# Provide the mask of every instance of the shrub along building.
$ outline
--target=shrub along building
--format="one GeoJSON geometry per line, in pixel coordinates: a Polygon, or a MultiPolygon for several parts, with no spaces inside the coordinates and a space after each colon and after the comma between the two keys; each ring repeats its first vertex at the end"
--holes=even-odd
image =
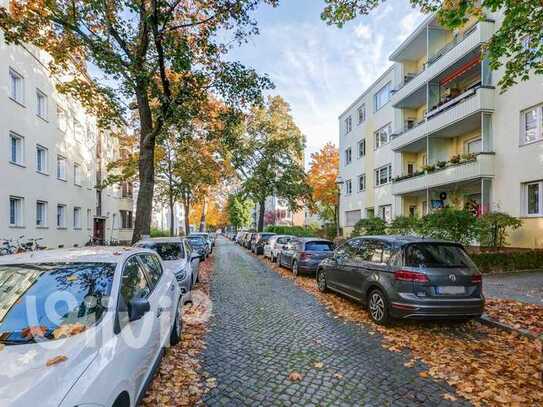
{"type": "Polygon", "coordinates": [[[86,243],[93,236],[100,240],[113,240],[130,241],[132,232],[132,184],[127,184],[102,187],[102,182],[107,175],[107,164],[119,158],[123,152],[118,138],[110,132],[98,128],[96,118],[88,114],[78,102],[56,91],[57,80],[51,76],[47,68],[50,56],[34,47],[26,46],[8,46],[4,42],[0,31],[0,56],[2,71],[0,75],[0,133],[0,214],[0,238],[15,239],[23,235],[27,238],[43,238],[40,244],[50,248],[80,246],[86,243]]]}
{"type": "Polygon", "coordinates": [[[518,247],[543,248],[543,168],[540,158],[543,152],[543,77],[532,74],[529,80],[514,86],[502,94],[496,86],[503,72],[490,70],[482,50],[504,17],[500,12],[488,13],[486,20],[471,20],[460,30],[451,31],[440,25],[434,16],[427,17],[390,56],[393,65],[340,116],[340,175],[342,179],[340,206],[340,223],[348,235],[359,218],[378,216],[388,221],[397,216],[421,216],[445,206],[467,209],[477,215],[493,211],[501,211],[522,219],[523,226],[511,234],[510,245],[518,247]]]}

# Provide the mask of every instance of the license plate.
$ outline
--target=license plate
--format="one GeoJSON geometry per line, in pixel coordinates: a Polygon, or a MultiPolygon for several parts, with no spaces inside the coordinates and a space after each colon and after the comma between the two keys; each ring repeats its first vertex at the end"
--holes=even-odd
{"type": "Polygon", "coordinates": [[[465,287],[463,286],[439,286],[441,287],[437,287],[437,293],[441,295],[454,295],[465,294],[465,287]]]}

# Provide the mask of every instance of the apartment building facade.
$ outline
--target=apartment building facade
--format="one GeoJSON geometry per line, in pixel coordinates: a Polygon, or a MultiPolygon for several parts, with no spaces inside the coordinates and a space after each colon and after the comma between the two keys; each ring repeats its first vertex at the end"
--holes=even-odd
{"type": "MultiPolygon", "coordinates": [[[[392,216],[420,216],[446,206],[465,208],[477,215],[492,211],[501,211],[522,219],[523,227],[511,234],[511,245],[518,247],[543,247],[543,210],[542,206],[543,166],[540,158],[543,151],[543,77],[535,76],[501,94],[497,84],[503,72],[490,70],[482,50],[503,19],[500,12],[486,14],[486,19],[469,21],[461,30],[451,31],[441,26],[433,16],[428,17],[391,55],[394,82],[389,99],[389,118],[393,124],[393,133],[386,148],[392,156],[392,177],[388,192],[392,207],[392,216]]],[[[353,205],[371,207],[376,205],[371,199],[353,203],[344,184],[341,202],[345,227],[345,212],[353,205]]],[[[341,161],[340,174],[345,180],[353,173],[341,161]]],[[[374,94],[380,83],[376,83],[366,93],[374,94]]],[[[345,115],[352,112],[346,112],[340,118],[340,128],[344,126],[345,115]]],[[[340,146],[346,137],[341,129],[340,146]]]]}
{"type": "Polygon", "coordinates": [[[100,151],[107,155],[119,155],[119,147],[113,136],[97,127],[95,118],[89,115],[78,102],[57,92],[55,79],[49,74],[47,67],[49,56],[42,51],[30,46],[14,46],[6,45],[0,32],[0,121],[0,213],[4,214],[0,219],[0,239],[41,238],[40,244],[49,248],[82,246],[98,233],[101,240],[126,239],[131,233],[132,197],[127,193],[123,196],[120,186],[97,189],[97,179],[105,177],[106,165],[113,157],[109,156],[104,160],[99,154],[98,143],[107,143],[100,151]]]}

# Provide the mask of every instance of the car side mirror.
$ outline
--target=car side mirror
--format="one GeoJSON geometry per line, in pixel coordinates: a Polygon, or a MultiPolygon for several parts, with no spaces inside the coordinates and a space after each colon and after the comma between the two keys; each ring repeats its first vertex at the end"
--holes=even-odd
{"type": "Polygon", "coordinates": [[[142,318],[146,313],[150,311],[150,303],[145,299],[135,299],[129,303],[129,308],[128,312],[129,316],[129,320],[130,322],[138,320],[142,318]]]}

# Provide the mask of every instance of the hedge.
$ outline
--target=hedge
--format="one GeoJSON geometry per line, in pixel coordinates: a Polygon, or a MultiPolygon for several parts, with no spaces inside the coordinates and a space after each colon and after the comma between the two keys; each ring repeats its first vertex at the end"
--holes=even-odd
{"type": "Polygon", "coordinates": [[[501,252],[472,254],[471,257],[482,273],[503,272],[507,272],[537,269],[543,269],[543,251],[521,251],[517,252],[501,252]]]}
{"type": "Polygon", "coordinates": [[[265,229],[266,232],[274,233],[282,235],[289,235],[299,237],[311,237],[316,236],[317,230],[312,228],[307,228],[300,226],[267,226],[265,229]]]}

